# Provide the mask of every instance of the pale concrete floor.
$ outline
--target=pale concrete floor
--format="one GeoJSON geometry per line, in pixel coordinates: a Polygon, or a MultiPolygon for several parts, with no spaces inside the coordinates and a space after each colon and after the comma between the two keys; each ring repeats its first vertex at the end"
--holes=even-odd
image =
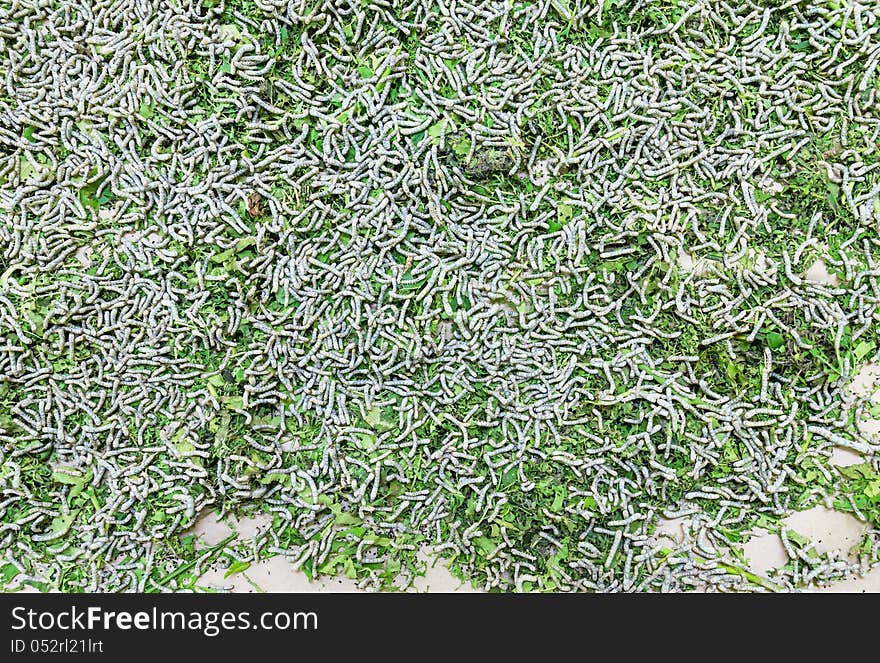
{"type": "MultiPolygon", "coordinates": [[[[310,582],[304,572],[296,569],[290,561],[280,555],[254,563],[246,570],[226,577],[223,569],[212,570],[202,575],[199,583],[202,587],[234,592],[310,592],[327,593],[360,591],[354,581],[346,577],[322,578],[310,582]]],[[[192,532],[198,535],[203,547],[218,543],[234,532],[243,538],[249,538],[271,522],[271,518],[246,518],[238,521],[230,517],[224,522],[218,519],[216,514],[212,513],[198,520],[192,532]]],[[[421,557],[428,565],[426,576],[414,579],[411,592],[477,592],[470,585],[455,578],[442,563],[436,563],[424,552],[421,557]]]]}
{"type": "MultiPolygon", "coordinates": [[[[247,570],[226,577],[223,569],[209,571],[201,577],[200,586],[221,591],[240,592],[310,592],[327,593],[360,591],[354,581],[345,577],[324,578],[311,582],[283,556],[276,556],[251,565],[247,570]]],[[[820,507],[794,514],[784,521],[787,527],[810,539],[819,553],[836,552],[844,557],[861,540],[865,525],[850,515],[820,507]]],[[[769,533],[751,539],[743,549],[753,571],[762,575],[787,563],[788,559],[778,534],[769,533]]],[[[198,521],[194,531],[205,546],[218,542],[234,531],[243,536],[252,536],[261,520],[251,518],[235,521],[231,519],[234,527],[218,520],[215,514],[210,514],[198,521]]],[[[429,566],[425,577],[416,578],[410,592],[477,592],[473,587],[456,579],[439,561],[433,562],[425,556],[429,566]]],[[[811,591],[842,592],[880,592],[880,567],[861,577],[851,577],[811,591]]],[[[658,545],[665,539],[670,543],[679,542],[684,534],[685,520],[666,520],[658,533],[658,545]]]]}
{"type": "MultiPolygon", "coordinates": [[[[246,570],[226,577],[223,569],[211,570],[200,577],[200,586],[224,591],[239,592],[310,592],[327,593],[360,591],[354,581],[346,577],[322,578],[310,582],[304,573],[296,568],[282,556],[275,556],[253,564],[246,570]]],[[[271,518],[246,518],[239,520],[229,517],[221,521],[214,512],[199,519],[191,531],[198,536],[203,547],[218,543],[234,532],[243,538],[250,538],[271,522],[271,518]]],[[[455,578],[442,563],[436,563],[424,552],[420,557],[429,565],[425,576],[414,579],[414,585],[410,591],[421,592],[473,592],[478,591],[455,578]]]]}

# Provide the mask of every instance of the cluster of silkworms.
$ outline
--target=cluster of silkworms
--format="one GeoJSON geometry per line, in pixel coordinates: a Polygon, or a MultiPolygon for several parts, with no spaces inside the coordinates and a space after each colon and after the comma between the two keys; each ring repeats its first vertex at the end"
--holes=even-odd
{"type": "MultiPolygon", "coordinates": [[[[365,586],[380,586],[391,561],[427,544],[485,589],[625,590],[760,589],[734,550],[757,518],[779,519],[799,505],[829,499],[837,478],[827,459],[833,446],[854,449],[876,468],[878,445],[855,427],[867,404],[846,388],[857,370],[851,349],[876,337],[880,300],[880,113],[880,11],[874,2],[575,1],[105,0],[62,2],[0,2],[0,552],[18,581],[100,591],[176,589],[174,541],[207,509],[259,508],[275,517],[249,554],[280,554],[316,570],[346,550],[365,586]],[[691,535],[676,550],[663,552],[652,533],[663,518],[687,518],[691,535]],[[820,259],[836,280],[819,284],[804,274],[820,259]]],[[[826,580],[878,560],[876,522],[861,560],[811,557],[785,539],[791,562],[773,581],[779,588],[826,580]]]]}

